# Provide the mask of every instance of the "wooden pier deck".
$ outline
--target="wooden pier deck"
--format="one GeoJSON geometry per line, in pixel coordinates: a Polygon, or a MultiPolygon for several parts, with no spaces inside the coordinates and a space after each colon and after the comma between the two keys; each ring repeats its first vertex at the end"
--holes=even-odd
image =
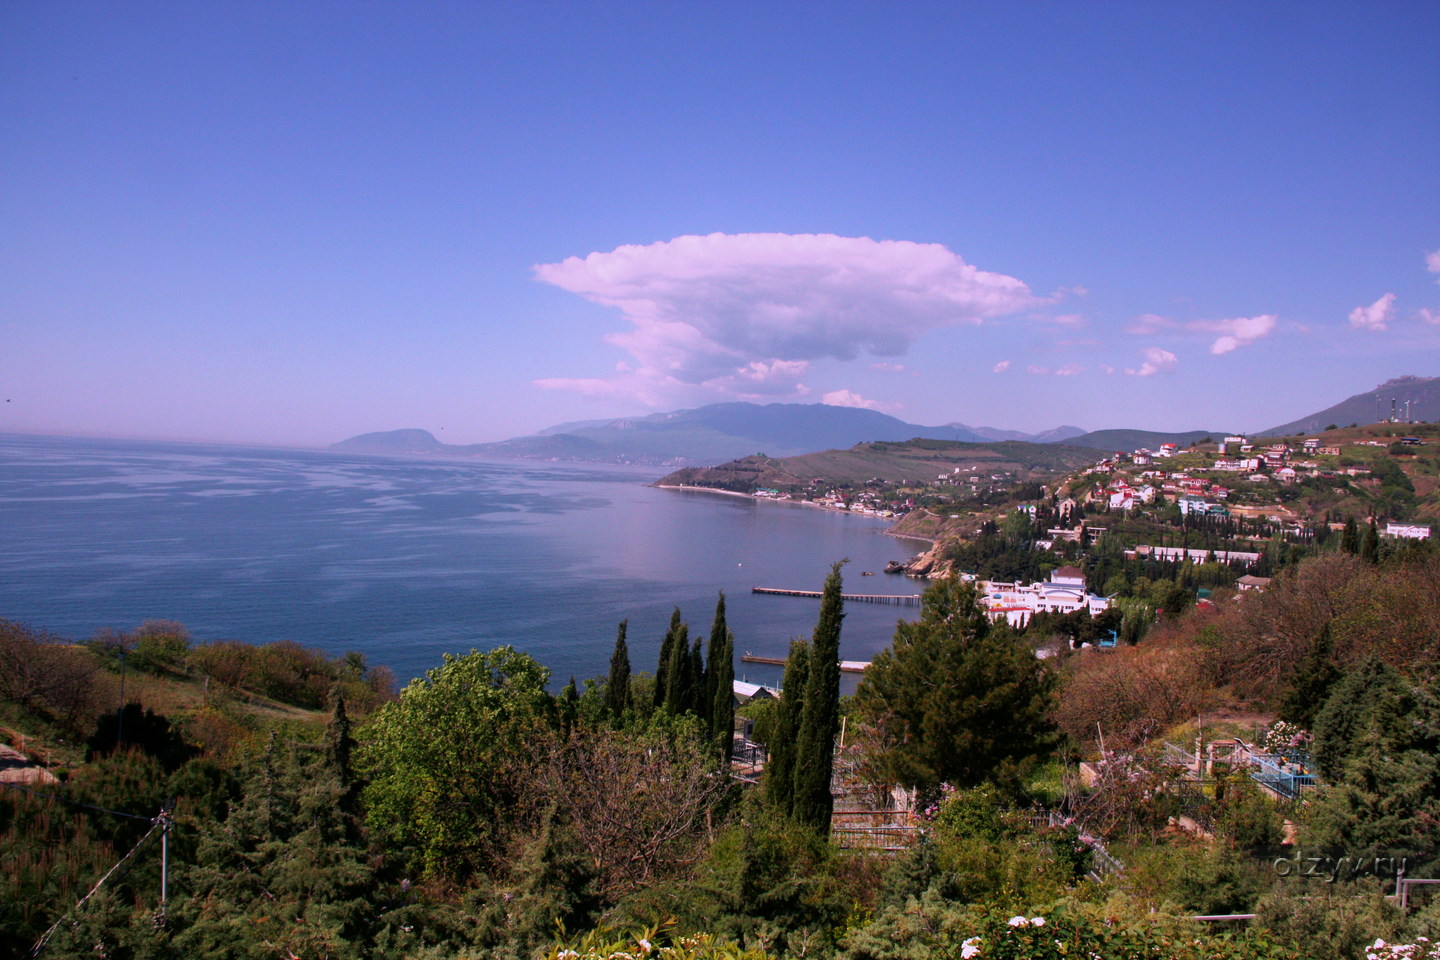
{"type": "MultiPolygon", "coordinates": [[[[747,652],[740,657],[741,662],[779,666],[784,667],[788,660],[784,657],[771,657],[754,655],[747,652]]],[[[842,672],[859,673],[864,673],[870,662],[852,661],[839,661],[839,667],[842,672]]]]}
{"type": "MultiPolygon", "coordinates": [[[[842,594],[843,601],[875,603],[908,606],[920,606],[921,597],[916,595],[886,595],[842,594]]],[[[812,591],[762,587],[752,587],[752,593],[757,594],[800,597],[815,599],[819,599],[824,595],[819,591],[812,591]]]]}

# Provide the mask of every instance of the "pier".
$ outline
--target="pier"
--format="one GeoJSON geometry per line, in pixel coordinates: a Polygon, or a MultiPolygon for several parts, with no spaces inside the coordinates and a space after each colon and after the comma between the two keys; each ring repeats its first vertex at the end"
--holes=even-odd
{"type": "MultiPolygon", "coordinates": [[[[770,657],[754,655],[747,652],[740,657],[741,662],[770,665],[784,667],[788,661],[786,657],[770,657]]],[[[854,661],[838,661],[839,668],[842,672],[857,673],[864,673],[870,662],[854,661]]]]}
{"type": "MultiPolygon", "coordinates": [[[[922,598],[917,595],[888,595],[842,594],[842,599],[847,602],[875,603],[906,606],[919,606],[922,598]]],[[[815,599],[820,599],[823,595],[821,591],[792,590],[757,586],[752,588],[753,594],[801,597],[815,599]]]]}

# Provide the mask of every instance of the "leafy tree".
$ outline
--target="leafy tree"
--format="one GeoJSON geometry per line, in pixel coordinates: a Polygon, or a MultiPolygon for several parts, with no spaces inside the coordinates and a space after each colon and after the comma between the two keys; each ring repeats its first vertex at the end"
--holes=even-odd
{"type": "Polygon", "coordinates": [[[919,621],[899,623],[891,647],[875,657],[855,693],[856,711],[873,729],[879,745],[870,759],[875,774],[882,780],[930,791],[946,782],[958,787],[970,787],[992,778],[1003,768],[1043,756],[1052,744],[1053,728],[1048,718],[1053,679],[1027,646],[1010,635],[992,629],[977,605],[972,585],[953,579],[934,584],[924,594],[919,621]]]}
{"type": "Polygon", "coordinates": [[[458,879],[496,864],[511,840],[537,811],[532,797],[544,751],[536,748],[549,732],[548,671],[535,660],[506,646],[486,653],[474,651],[464,656],[446,655],[444,664],[406,686],[397,702],[383,706],[366,726],[360,764],[370,781],[365,793],[369,824],[378,837],[399,848],[412,850],[427,874],[458,879]]]}
{"type": "Polygon", "coordinates": [[[618,720],[622,719],[630,705],[630,686],[631,670],[626,637],[628,626],[628,620],[622,620],[619,625],[614,650],[612,655],[606,692],[609,711],[618,720]]]}
{"type": "Polygon", "coordinates": [[[828,836],[833,801],[830,790],[835,736],[839,726],[839,645],[843,613],[841,562],[835,563],[824,585],[819,616],[811,641],[809,666],[797,740],[793,813],[796,819],[828,836]]]}

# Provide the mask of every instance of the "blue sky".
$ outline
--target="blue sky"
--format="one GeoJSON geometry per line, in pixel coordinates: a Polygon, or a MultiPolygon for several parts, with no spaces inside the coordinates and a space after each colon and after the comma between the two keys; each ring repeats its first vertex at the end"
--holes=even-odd
{"type": "Polygon", "coordinates": [[[734,399],[867,405],[917,423],[1251,430],[1286,422],[1401,374],[1440,375],[1440,4],[1283,3],[88,3],[15,0],[0,13],[0,431],[320,445],[366,431],[418,426],[454,443],[504,439],[563,421],[639,414],[734,399]]]}

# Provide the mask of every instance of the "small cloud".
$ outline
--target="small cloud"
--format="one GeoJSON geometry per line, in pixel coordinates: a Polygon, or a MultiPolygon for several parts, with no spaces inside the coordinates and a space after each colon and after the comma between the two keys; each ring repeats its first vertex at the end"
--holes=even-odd
{"type": "Polygon", "coordinates": [[[1052,316],[1047,318],[1049,322],[1062,326],[1069,327],[1078,327],[1086,325],[1087,321],[1085,317],[1080,314],[1073,313],[1052,316]]]}
{"type": "Polygon", "coordinates": [[[1426,268],[1430,273],[1440,274],[1440,249],[1436,249],[1438,250],[1426,252],[1425,256],[1426,268]]]}
{"type": "Polygon", "coordinates": [[[1082,372],[1084,368],[1078,364],[1068,364],[1058,368],[1055,372],[1057,376],[1073,376],[1082,372]]]}
{"type": "Polygon", "coordinates": [[[1440,325],[1440,310],[1434,310],[1427,308],[1421,308],[1417,313],[1417,318],[1429,324],[1440,325]]]}
{"type": "Polygon", "coordinates": [[[1133,369],[1129,368],[1125,370],[1126,374],[1141,377],[1147,377],[1159,373],[1173,371],[1178,365],[1178,359],[1174,353],[1160,348],[1151,347],[1144,350],[1145,362],[1139,368],[1133,369]]]}
{"type": "Polygon", "coordinates": [[[992,368],[992,373],[1002,373],[1006,371],[1011,367],[1011,360],[1004,360],[996,363],[992,368]]]}
{"type": "Polygon", "coordinates": [[[1273,332],[1277,322],[1277,315],[1269,314],[1229,319],[1180,321],[1154,314],[1145,314],[1137,318],[1126,330],[1134,335],[1148,335],[1162,331],[1180,331],[1221,334],[1211,345],[1211,354],[1224,354],[1268,336],[1273,332]]]}
{"type": "Polygon", "coordinates": [[[1224,354],[1268,336],[1275,328],[1277,321],[1276,314],[1266,314],[1253,317],[1210,321],[1198,321],[1196,328],[1223,334],[1212,343],[1210,352],[1214,355],[1224,354]]]}
{"type": "Polygon", "coordinates": [[[1052,373],[1052,369],[1047,366],[1037,365],[1027,365],[1026,371],[1029,375],[1048,375],[1052,373]]]}
{"type": "Polygon", "coordinates": [[[869,365],[871,369],[884,372],[891,372],[898,373],[903,372],[907,369],[904,364],[881,362],[876,362],[869,365]]]}
{"type": "Polygon", "coordinates": [[[1159,315],[1146,313],[1140,316],[1127,328],[1127,332],[1136,335],[1146,335],[1166,329],[1173,329],[1179,325],[1173,320],[1159,315]]]}
{"type": "Polygon", "coordinates": [[[1103,364],[1099,367],[1102,373],[1108,376],[1116,373],[1116,369],[1114,366],[1107,364],[1103,364]]]}
{"type": "Polygon", "coordinates": [[[822,402],[827,405],[875,410],[882,410],[889,409],[888,405],[864,397],[847,389],[841,389],[823,394],[821,398],[822,402]]]}
{"type": "Polygon", "coordinates": [[[1392,293],[1387,293],[1369,306],[1360,306],[1351,311],[1349,315],[1350,325],[1354,328],[1375,331],[1385,331],[1392,316],[1394,302],[1397,296],[1392,293]]]}

